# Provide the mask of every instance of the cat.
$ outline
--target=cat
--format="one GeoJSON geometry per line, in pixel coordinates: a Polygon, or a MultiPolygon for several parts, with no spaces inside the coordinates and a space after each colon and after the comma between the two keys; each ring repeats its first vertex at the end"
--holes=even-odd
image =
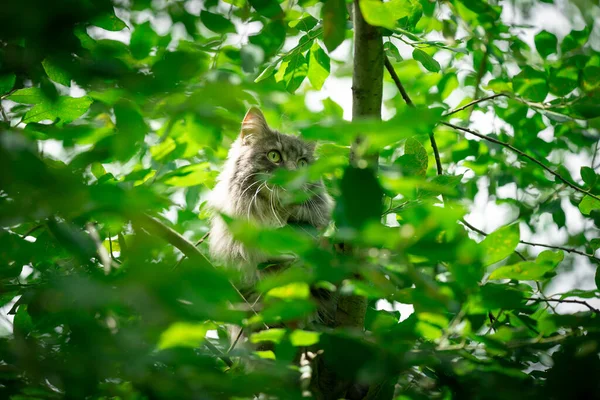
{"type": "Polygon", "coordinates": [[[233,266],[240,271],[246,284],[252,284],[260,278],[258,264],[269,261],[268,256],[258,250],[250,248],[233,238],[220,214],[249,220],[266,227],[281,227],[289,223],[307,224],[317,228],[323,228],[329,223],[334,201],[326,191],[322,181],[304,184],[303,190],[310,195],[308,199],[298,204],[285,204],[281,200],[282,189],[265,181],[264,177],[281,168],[293,170],[307,167],[315,161],[315,144],[296,136],[281,133],[269,127],[263,114],[258,108],[252,107],[246,114],[242,122],[240,134],[231,146],[224,168],[218,177],[216,185],[209,199],[209,205],[215,212],[212,218],[209,239],[209,249],[212,258],[228,266],[233,266]]]}

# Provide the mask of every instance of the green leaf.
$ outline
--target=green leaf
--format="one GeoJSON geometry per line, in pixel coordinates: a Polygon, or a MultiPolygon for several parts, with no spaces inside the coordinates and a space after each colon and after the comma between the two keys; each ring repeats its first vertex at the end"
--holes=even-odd
{"type": "Polygon", "coordinates": [[[593,210],[597,210],[600,209],[600,201],[588,195],[586,195],[579,204],[579,206],[578,207],[582,214],[586,215],[590,215],[590,214],[593,210]]]}
{"type": "Polygon", "coordinates": [[[177,169],[163,176],[161,180],[164,183],[171,186],[184,187],[194,186],[203,184],[212,187],[214,184],[215,176],[215,172],[210,170],[210,165],[207,161],[202,163],[189,165],[177,169]]]}
{"type": "Polygon", "coordinates": [[[311,30],[317,25],[318,21],[317,19],[312,16],[307,14],[308,15],[304,15],[301,19],[293,20],[288,23],[288,26],[295,28],[301,31],[307,32],[311,30]]]}
{"type": "Polygon", "coordinates": [[[250,336],[250,342],[253,343],[267,342],[280,343],[286,334],[286,330],[281,328],[270,328],[272,329],[265,330],[255,333],[250,336]]]}
{"type": "Polygon", "coordinates": [[[256,35],[249,36],[249,42],[262,48],[265,54],[265,58],[275,55],[282,47],[285,41],[286,35],[286,31],[285,26],[282,21],[272,21],[264,26],[262,30],[256,35]]]}
{"type": "Polygon", "coordinates": [[[421,143],[417,140],[413,138],[409,138],[405,143],[404,148],[404,154],[393,163],[400,166],[404,175],[425,177],[428,165],[428,157],[427,152],[421,143]]]}
{"type": "Polygon", "coordinates": [[[283,14],[283,11],[279,3],[275,0],[248,0],[251,6],[260,14],[266,17],[270,18],[274,18],[279,16],[283,14]]]}
{"type": "Polygon", "coordinates": [[[259,75],[254,81],[256,83],[260,82],[268,78],[273,74],[276,64],[269,64],[259,75]]]}
{"type": "Polygon", "coordinates": [[[295,52],[289,57],[285,58],[282,62],[278,71],[275,75],[275,79],[279,82],[283,81],[288,92],[293,93],[297,90],[307,76],[308,70],[308,64],[306,59],[300,52],[295,52]]]}
{"type": "Polygon", "coordinates": [[[558,42],[556,36],[553,34],[544,30],[537,34],[534,39],[535,45],[538,52],[545,60],[549,55],[557,52],[557,46],[558,42]]]}
{"type": "Polygon", "coordinates": [[[326,52],[322,49],[318,43],[314,42],[309,54],[308,70],[307,74],[310,82],[316,90],[320,90],[322,87],[330,72],[330,59],[326,52]]]}
{"type": "Polygon", "coordinates": [[[319,338],[321,334],[320,332],[316,332],[301,330],[294,330],[290,335],[290,340],[293,346],[300,347],[304,347],[311,346],[319,342],[319,338]]]}
{"type": "Polygon", "coordinates": [[[177,347],[184,347],[195,348],[204,342],[206,334],[210,326],[205,323],[176,322],[170,325],[161,335],[157,347],[161,350],[177,347]]]}
{"type": "Polygon", "coordinates": [[[413,138],[408,138],[405,144],[404,150],[405,154],[411,155],[415,155],[417,166],[416,164],[417,170],[416,175],[425,176],[428,166],[428,157],[427,152],[423,145],[417,140],[413,138]]]}
{"type": "Polygon", "coordinates": [[[534,69],[526,65],[520,73],[513,78],[513,87],[516,93],[517,93],[525,98],[535,102],[543,102],[549,92],[546,76],[543,72],[534,69]]]}
{"type": "Polygon", "coordinates": [[[526,261],[511,265],[501,267],[493,271],[489,278],[490,280],[501,279],[530,280],[544,280],[548,275],[548,273],[552,272],[564,258],[564,254],[562,251],[554,252],[548,250],[540,253],[535,262],[530,261],[526,261]]]}
{"type": "Polygon", "coordinates": [[[428,54],[422,50],[418,49],[414,49],[412,55],[414,59],[422,64],[428,71],[435,72],[440,72],[441,68],[440,64],[432,57],[428,54]]]}
{"type": "Polygon", "coordinates": [[[143,59],[149,55],[153,47],[157,45],[159,37],[152,28],[150,22],[147,21],[136,26],[131,36],[130,45],[131,54],[137,59],[143,59]]]}
{"type": "Polygon", "coordinates": [[[325,0],[325,3],[322,8],[323,32],[323,40],[328,51],[331,52],[334,50],[344,41],[346,33],[346,24],[347,14],[346,5],[344,0],[325,0]]]}
{"type": "Polygon", "coordinates": [[[41,89],[36,87],[31,87],[33,88],[28,88],[20,89],[11,94],[8,99],[18,103],[29,104],[36,104],[45,101],[45,97],[41,89]]]}
{"type": "Polygon", "coordinates": [[[91,24],[110,31],[119,31],[127,27],[124,21],[123,21],[116,16],[113,12],[101,15],[95,18],[91,21],[91,24]]]}
{"type": "Polygon", "coordinates": [[[71,78],[67,72],[62,68],[54,61],[50,58],[46,58],[42,63],[45,71],[49,78],[55,82],[61,84],[65,86],[70,86],[71,78]]]}
{"type": "Polygon", "coordinates": [[[0,95],[3,95],[7,93],[11,90],[12,90],[15,84],[16,79],[16,75],[12,73],[8,74],[6,74],[0,75],[0,95]]]}
{"type": "Polygon", "coordinates": [[[236,32],[234,24],[226,18],[220,14],[216,14],[203,10],[200,14],[200,19],[203,24],[209,29],[214,32],[222,34],[229,33],[234,33],[236,32]]]}
{"type": "Polygon", "coordinates": [[[383,47],[386,54],[389,58],[393,58],[396,62],[399,62],[403,60],[403,59],[400,54],[398,48],[392,43],[388,41],[389,42],[385,42],[383,47]]]}
{"type": "Polygon", "coordinates": [[[310,289],[307,283],[303,282],[294,282],[289,284],[271,289],[267,293],[267,297],[275,297],[285,299],[305,299],[309,298],[310,294],[310,289]]]}
{"type": "Polygon", "coordinates": [[[513,253],[519,243],[520,237],[519,223],[502,227],[490,234],[483,240],[481,244],[483,247],[485,254],[483,262],[485,267],[498,262],[506,258],[513,253]]]}
{"type": "Polygon", "coordinates": [[[540,265],[534,262],[526,261],[517,264],[501,267],[493,271],[489,278],[490,280],[503,279],[528,280],[541,280],[546,274],[554,269],[553,267],[545,265],[540,265]]]}
{"type": "Polygon", "coordinates": [[[567,53],[571,51],[575,50],[581,47],[586,44],[590,35],[591,31],[587,26],[582,30],[578,31],[573,29],[568,35],[563,38],[561,45],[561,49],[562,53],[567,53]]]}
{"type": "Polygon", "coordinates": [[[50,120],[59,125],[63,125],[71,122],[83,115],[89,108],[93,101],[90,97],[85,96],[80,98],[64,97],[59,97],[56,101],[52,101],[45,99],[37,104],[30,110],[26,113],[23,119],[22,123],[38,122],[46,120],[50,120]]]}
{"type": "Polygon", "coordinates": [[[540,264],[548,265],[553,267],[557,267],[564,259],[564,252],[561,250],[555,251],[549,250],[545,250],[540,253],[536,258],[536,262],[540,264]]]}
{"type": "Polygon", "coordinates": [[[418,1],[410,0],[391,0],[385,3],[378,0],[360,0],[359,5],[365,21],[371,25],[384,27],[391,30],[395,28],[399,19],[406,17],[410,26],[415,26],[421,17],[424,10],[418,1]]]}
{"type": "Polygon", "coordinates": [[[548,82],[550,91],[558,96],[565,96],[571,92],[579,86],[579,70],[575,67],[564,67],[560,68],[550,68],[550,76],[548,82]]]}
{"type": "Polygon", "coordinates": [[[588,187],[593,188],[597,181],[597,175],[593,169],[589,167],[585,166],[580,168],[580,172],[581,176],[584,181],[588,186],[588,187]]]}
{"type": "Polygon", "coordinates": [[[382,206],[381,202],[383,191],[374,173],[371,169],[361,169],[347,166],[340,184],[342,194],[336,204],[334,215],[338,228],[361,228],[370,222],[379,220],[382,212],[382,206]]]}

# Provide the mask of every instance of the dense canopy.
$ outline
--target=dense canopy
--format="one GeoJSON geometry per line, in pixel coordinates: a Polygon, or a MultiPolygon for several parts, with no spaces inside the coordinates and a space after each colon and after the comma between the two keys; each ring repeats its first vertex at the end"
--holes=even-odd
{"type": "Polygon", "coordinates": [[[358,398],[373,399],[600,399],[600,276],[596,251],[600,246],[600,156],[600,6],[597,0],[354,0],[19,0],[4,0],[0,12],[0,397],[10,399],[230,399],[358,398]],[[228,222],[237,239],[273,254],[292,253],[297,257],[290,267],[259,282],[260,302],[249,305],[238,285],[239,277],[210,259],[205,241],[210,213],[205,202],[249,107],[259,105],[272,127],[318,141],[318,161],[307,168],[274,177],[284,188],[322,178],[336,202],[332,225],[320,232],[285,227],[271,230],[237,218],[228,222]],[[352,118],[352,68],[378,68],[353,57],[355,25],[351,15],[359,11],[383,41],[383,118],[352,118]],[[342,299],[366,301],[366,310],[352,309],[354,324],[303,324],[316,311],[310,288],[329,289],[342,299]],[[230,346],[226,325],[244,326],[256,348],[230,346]]]}

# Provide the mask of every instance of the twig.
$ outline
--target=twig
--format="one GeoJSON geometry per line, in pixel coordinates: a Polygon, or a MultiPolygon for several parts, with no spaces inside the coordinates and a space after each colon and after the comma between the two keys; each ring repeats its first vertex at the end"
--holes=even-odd
{"type": "Polygon", "coordinates": [[[408,106],[414,107],[414,104],[410,98],[399,78],[394,69],[388,57],[386,55],[384,59],[384,64],[388,72],[395,83],[402,96],[404,100],[408,106]]]}
{"type": "Polygon", "coordinates": [[[584,301],[579,300],[565,299],[558,299],[546,298],[542,299],[536,298],[528,298],[525,300],[530,301],[536,302],[538,303],[543,302],[547,303],[552,302],[561,303],[578,304],[586,306],[587,308],[596,313],[600,314],[600,310],[597,309],[593,307],[588,303],[584,301]]]}
{"type": "Polygon", "coordinates": [[[109,253],[112,260],[119,264],[121,264],[121,261],[116,258],[113,253],[113,249],[112,240],[110,233],[111,232],[108,232],[109,248],[109,253]]]}
{"type": "MultiPolygon", "coordinates": [[[[415,107],[394,69],[388,57],[384,54],[384,64],[393,81],[394,81],[403,98],[407,105],[411,107],[415,107]]],[[[436,163],[436,169],[438,175],[442,175],[443,171],[441,163],[439,151],[433,132],[430,132],[429,135],[431,145],[433,150],[434,156],[436,163]]]]}
{"type": "MultiPolygon", "coordinates": [[[[198,240],[194,245],[196,247],[197,247],[207,239],[210,233],[210,231],[209,231],[198,240]]],[[[185,259],[186,257],[185,255],[172,267],[172,269],[176,269],[185,259]]]]}
{"type": "Polygon", "coordinates": [[[442,116],[442,117],[446,117],[457,113],[484,101],[492,100],[499,97],[509,97],[508,94],[502,93],[498,93],[500,94],[496,94],[489,96],[485,97],[472,101],[465,105],[455,109],[443,115],[442,116]]]}
{"type": "Polygon", "coordinates": [[[204,342],[204,344],[207,348],[221,359],[228,367],[232,367],[233,363],[231,359],[226,355],[224,354],[215,346],[207,339],[204,342]]]}
{"type": "MultiPolygon", "coordinates": [[[[185,256],[202,265],[216,268],[196,247],[196,246],[174,230],[155,218],[147,214],[139,214],[133,219],[136,219],[143,225],[165,239],[165,240],[184,253],[185,256]]],[[[251,311],[258,317],[258,314],[253,307],[235,285],[230,280],[230,283],[241,299],[249,306],[251,311]]],[[[266,327],[266,324],[262,324],[266,327]]]]}
{"type": "Polygon", "coordinates": [[[546,171],[573,189],[596,200],[600,201],[600,197],[585,190],[570,182],[569,181],[537,159],[516,148],[510,144],[488,136],[479,133],[470,129],[462,127],[446,122],[442,122],[440,123],[456,130],[468,133],[487,141],[500,145],[509,149],[520,156],[528,159],[541,167],[546,171]]]}
{"type": "Polygon", "coordinates": [[[25,238],[31,235],[32,233],[41,228],[44,227],[45,224],[39,224],[33,227],[24,234],[23,233],[22,237],[25,238]]]}
{"type": "Polygon", "coordinates": [[[575,249],[561,246],[557,246],[540,243],[537,243],[520,240],[520,243],[528,245],[535,246],[543,247],[553,249],[566,251],[567,252],[576,254],[588,257],[597,261],[600,261],[600,259],[595,256],[596,255],[586,253],[575,249]]]}

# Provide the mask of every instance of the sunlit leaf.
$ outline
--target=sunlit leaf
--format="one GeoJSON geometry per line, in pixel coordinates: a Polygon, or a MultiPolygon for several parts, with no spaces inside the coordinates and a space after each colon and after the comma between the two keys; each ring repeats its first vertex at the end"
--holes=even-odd
{"type": "Polygon", "coordinates": [[[329,75],[330,69],[330,60],[328,55],[321,48],[317,42],[315,42],[310,50],[308,69],[307,75],[310,82],[316,90],[320,90],[329,75]]]}
{"type": "Polygon", "coordinates": [[[519,224],[513,224],[501,228],[488,235],[481,244],[485,252],[484,265],[490,265],[500,261],[506,258],[513,253],[519,242],[520,238],[520,233],[519,224]]]}
{"type": "Polygon", "coordinates": [[[170,327],[161,334],[157,347],[161,350],[176,347],[188,347],[195,348],[199,346],[205,339],[206,334],[210,326],[205,323],[196,323],[176,322],[169,326],[170,327]]]}

